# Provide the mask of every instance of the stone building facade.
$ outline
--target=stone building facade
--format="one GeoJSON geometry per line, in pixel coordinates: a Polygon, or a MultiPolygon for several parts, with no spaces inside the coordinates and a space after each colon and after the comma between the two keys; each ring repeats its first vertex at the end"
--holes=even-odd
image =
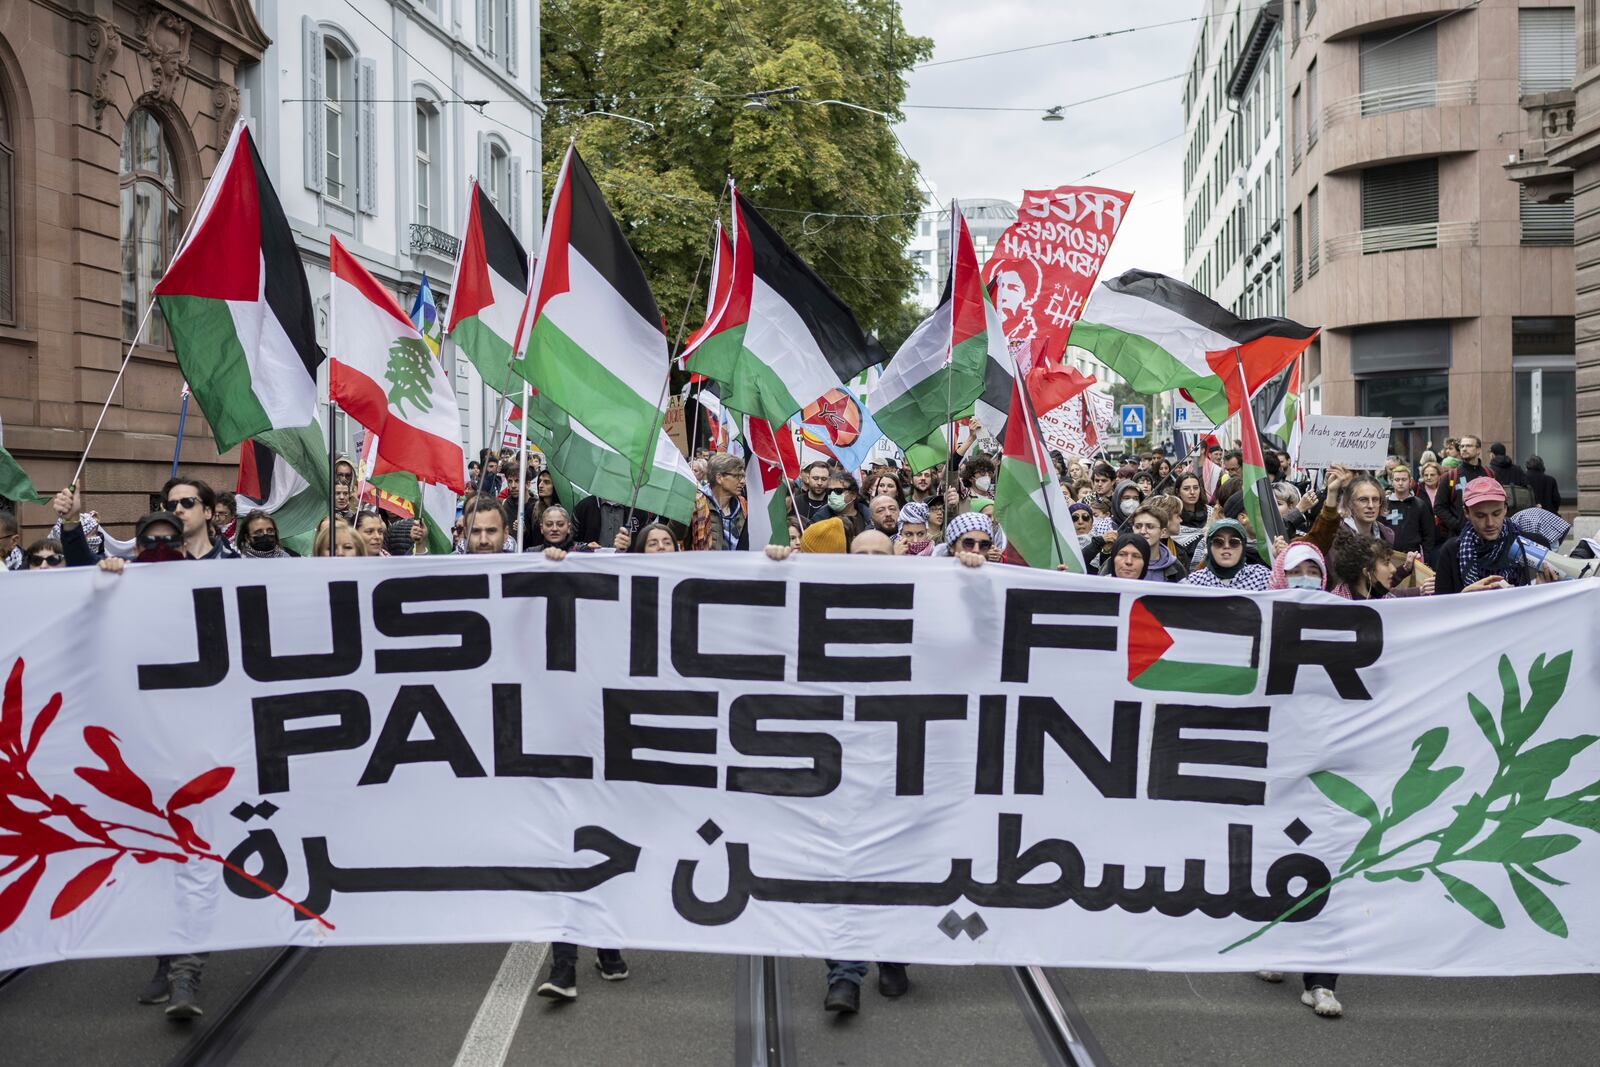
{"type": "MultiPolygon", "coordinates": [[[[246,0],[9,0],[0,5],[0,410],[5,444],[45,493],[69,481],[136,331],[144,300],[187,223],[240,108],[237,71],[260,61],[270,43],[246,0]]],[[[182,379],[158,316],[146,325],[107,412],[83,484],[87,504],[113,525],[143,513],[170,470],[175,450],[182,379]]],[[[191,406],[182,448],[183,467],[230,487],[236,458],[217,456],[203,418],[191,406]]],[[[20,514],[30,533],[45,524],[47,509],[24,505],[20,514]]]]}

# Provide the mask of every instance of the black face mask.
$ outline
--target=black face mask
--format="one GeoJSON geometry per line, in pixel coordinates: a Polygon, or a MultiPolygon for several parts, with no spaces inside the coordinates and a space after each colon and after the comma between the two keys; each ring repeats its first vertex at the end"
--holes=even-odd
{"type": "Polygon", "coordinates": [[[274,551],[278,545],[278,538],[276,533],[259,533],[250,538],[250,546],[255,551],[264,553],[274,551]]]}

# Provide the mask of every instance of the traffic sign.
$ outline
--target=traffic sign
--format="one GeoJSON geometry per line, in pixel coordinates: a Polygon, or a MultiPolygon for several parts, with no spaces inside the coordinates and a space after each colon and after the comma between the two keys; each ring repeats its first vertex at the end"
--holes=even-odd
{"type": "Polygon", "coordinates": [[[1209,430],[1213,428],[1213,423],[1198,405],[1178,403],[1173,405],[1173,427],[1177,429],[1195,431],[1209,430]]]}
{"type": "Polygon", "coordinates": [[[1121,419],[1121,437],[1126,438],[1142,438],[1146,436],[1146,425],[1145,404],[1123,404],[1120,409],[1121,419]]]}

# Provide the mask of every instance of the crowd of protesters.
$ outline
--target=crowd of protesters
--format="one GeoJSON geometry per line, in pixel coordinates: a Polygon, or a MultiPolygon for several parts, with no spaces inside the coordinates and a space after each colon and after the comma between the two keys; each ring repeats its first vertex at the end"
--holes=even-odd
{"type": "MultiPolygon", "coordinates": [[[[1245,592],[1302,588],[1354,600],[1478,592],[1557,579],[1541,552],[1562,546],[1572,530],[1558,514],[1559,490],[1536,455],[1520,468],[1497,443],[1485,455],[1480,438],[1465,434],[1409,464],[1392,456],[1381,471],[1294,472],[1288,454],[1268,451],[1265,464],[1273,514],[1256,530],[1245,496],[1240,452],[1217,449],[1175,461],[1159,449],[1113,462],[1053,455],[1066,511],[1089,572],[1126,580],[1166,582],[1245,592]]],[[[574,553],[749,550],[751,545],[744,461],[730,453],[698,454],[690,463],[701,482],[689,522],[672,522],[617,500],[564,499],[538,453],[529,456],[524,493],[514,455],[486,450],[469,467],[469,485],[450,530],[451,551],[466,554],[528,551],[557,562],[574,553]]],[[[1017,562],[994,515],[996,458],[976,450],[920,472],[891,462],[852,472],[831,461],[811,461],[784,488],[788,530],[765,553],[778,562],[798,553],[951,557],[965,567],[1017,562]]],[[[160,488],[160,508],[139,519],[128,542],[112,537],[71,486],[54,495],[55,527],[25,547],[14,515],[0,509],[0,558],[10,570],[92,566],[120,574],[128,563],[292,558],[273,515],[255,508],[239,514],[237,497],[190,475],[177,475],[160,488]]],[[[366,492],[349,460],[337,461],[330,510],[308,541],[311,555],[359,558],[426,554],[427,523],[366,492]]],[[[199,1017],[198,989],[206,955],[163,956],[140,1002],[165,1005],[169,1018],[199,1017]]],[[[858,1011],[867,962],[829,960],[825,1008],[843,1014],[858,1011]]],[[[577,946],[557,943],[541,996],[575,998],[577,946]]],[[[1303,1002],[1325,1017],[1341,1015],[1334,975],[1304,975],[1303,1002]]],[[[902,996],[911,984],[905,965],[880,962],[878,988],[884,996],[902,996]]],[[[600,949],[595,966],[607,981],[629,976],[620,950],[600,949]]],[[[1600,544],[1586,538],[1565,550],[1579,559],[1600,556],[1600,544]]]]}

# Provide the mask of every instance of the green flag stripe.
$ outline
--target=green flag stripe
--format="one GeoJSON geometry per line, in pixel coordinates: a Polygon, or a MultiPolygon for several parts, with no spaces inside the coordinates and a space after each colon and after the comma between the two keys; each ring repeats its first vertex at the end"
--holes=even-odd
{"type": "Polygon", "coordinates": [[[1068,345],[1091,352],[1126,381],[1135,393],[1154,394],[1177,388],[1185,389],[1213,422],[1220,424],[1228,415],[1226,393],[1221,379],[1214,374],[1197,372],[1150,339],[1112,327],[1079,320],[1072,327],[1068,345]]]}
{"type": "Polygon", "coordinates": [[[803,404],[792,395],[784,381],[773,369],[743,346],[748,325],[741,324],[714,334],[703,341],[690,360],[690,369],[718,382],[723,386],[722,401],[726,407],[737,413],[762,418],[773,426],[780,426],[801,410],[803,404]]]}
{"type": "Polygon", "coordinates": [[[450,334],[450,338],[465,355],[477,370],[485,383],[502,395],[521,394],[522,380],[516,372],[521,366],[513,367],[511,342],[499,336],[480,316],[472,316],[461,321],[450,334]]]}
{"type": "MultiPolygon", "coordinates": [[[[662,421],[656,397],[646,398],[606,367],[606,353],[590,353],[567,334],[546,314],[535,323],[523,374],[536,383],[542,397],[563,405],[568,414],[580,421],[592,434],[614,447],[634,468],[650,467],[655,451],[655,438],[662,421]]],[[[661,370],[663,385],[668,369],[663,360],[661,370]]]]}
{"type": "Polygon", "coordinates": [[[0,495],[15,501],[33,503],[46,503],[46,498],[38,494],[32,482],[14,458],[4,448],[0,446],[0,495]]]}
{"type": "Polygon", "coordinates": [[[257,437],[272,428],[272,421],[256,394],[247,356],[238,336],[234,317],[227,301],[200,297],[163,295],[157,299],[172,336],[179,363],[195,399],[211,427],[219,452],[232,449],[248,438],[257,437]]]}

